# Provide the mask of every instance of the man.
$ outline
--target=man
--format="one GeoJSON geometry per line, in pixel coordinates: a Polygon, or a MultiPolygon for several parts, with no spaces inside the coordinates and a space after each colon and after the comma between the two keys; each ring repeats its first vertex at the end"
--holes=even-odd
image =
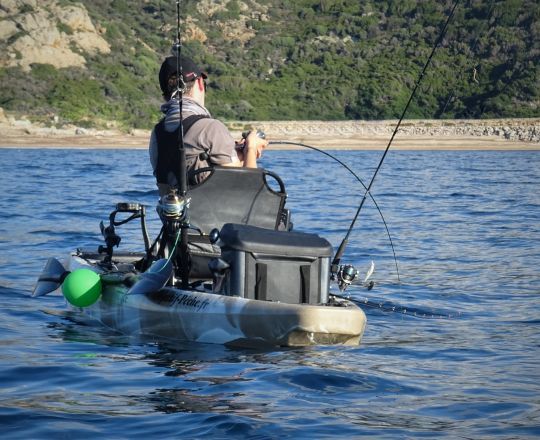
{"type": "MultiPolygon", "coordinates": [[[[205,107],[206,80],[207,76],[191,59],[182,56],[180,60],[185,89],[182,95],[182,117],[184,132],[184,143],[186,154],[186,164],[189,172],[205,167],[214,165],[256,168],[258,159],[267,145],[267,141],[258,137],[255,132],[251,132],[243,143],[237,143],[223,123],[211,117],[210,113],[205,107]]],[[[167,57],[162,65],[159,74],[160,87],[166,102],[160,109],[166,115],[154,128],[151,135],[149,149],[151,163],[156,177],[160,195],[167,194],[170,188],[177,186],[176,171],[178,157],[179,103],[177,92],[177,57],[167,57]]]]}

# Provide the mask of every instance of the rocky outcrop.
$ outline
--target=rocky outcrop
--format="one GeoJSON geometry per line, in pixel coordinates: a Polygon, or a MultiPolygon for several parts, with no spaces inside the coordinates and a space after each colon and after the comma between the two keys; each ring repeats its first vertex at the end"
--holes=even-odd
{"type": "MultiPolygon", "coordinates": [[[[223,38],[228,41],[234,41],[240,45],[244,45],[255,36],[255,31],[247,24],[251,20],[268,21],[267,11],[269,6],[260,4],[253,0],[248,2],[244,1],[239,1],[235,2],[238,7],[239,12],[236,18],[229,17],[225,20],[215,20],[213,23],[220,31],[223,38]]],[[[212,16],[219,13],[226,13],[230,5],[228,0],[201,0],[195,4],[198,12],[204,16],[212,16]]],[[[197,39],[192,36],[193,39],[197,39]]]]}
{"type": "Polygon", "coordinates": [[[82,4],[62,5],[55,0],[47,0],[38,2],[34,0],[3,0],[0,4],[0,66],[18,66],[29,72],[33,63],[50,64],[57,68],[74,67],[85,67],[86,63],[85,56],[110,52],[110,46],[96,29],[90,18],[86,9],[82,4]]]}

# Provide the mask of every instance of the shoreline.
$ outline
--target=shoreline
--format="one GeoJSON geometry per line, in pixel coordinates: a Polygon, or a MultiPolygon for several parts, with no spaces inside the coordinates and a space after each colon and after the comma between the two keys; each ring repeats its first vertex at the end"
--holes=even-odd
{"type": "MultiPolygon", "coordinates": [[[[392,144],[392,149],[399,150],[540,150],[540,118],[534,119],[468,120],[403,120],[392,144]]],[[[385,121],[286,121],[230,122],[226,123],[234,137],[240,139],[242,131],[250,127],[256,127],[263,130],[270,141],[294,142],[307,144],[323,149],[360,150],[384,150],[388,144],[397,123],[396,119],[385,121]]],[[[25,120],[17,121],[7,118],[0,122],[0,148],[53,148],[86,149],[147,149],[151,130],[134,129],[127,133],[114,129],[104,130],[88,129],[72,126],[60,128],[36,126],[25,120]]],[[[268,150],[295,150],[303,147],[291,145],[270,145],[268,150]]]]}

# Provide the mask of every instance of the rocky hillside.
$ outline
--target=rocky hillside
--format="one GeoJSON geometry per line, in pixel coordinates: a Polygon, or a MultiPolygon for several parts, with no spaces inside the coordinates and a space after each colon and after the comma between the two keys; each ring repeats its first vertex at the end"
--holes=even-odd
{"type": "MultiPolygon", "coordinates": [[[[399,117],[453,4],[450,0],[399,1],[376,0],[182,0],[182,48],[209,72],[208,106],[215,116],[230,120],[380,120],[399,117]]],[[[161,0],[0,0],[0,107],[36,122],[59,128],[67,124],[101,127],[115,126],[148,128],[158,118],[161,98],[156,78],[161,60],[169,51],[176,34],[175,1],[161,0]]],[[[486,2],[476,1],[462,2],[406,116],[410,119],[441,119],[536,118],[540,116],[540,8],[535,0],[496,0],[486,2]]]]}
{"type": "Polygon", "coordinates": [[[79,4],[66,5],[54,0],[1,0],[0,5],[0,39],[3,43],[0,47],[0,67],[19,67],[25,72],[30,72],[32,64],[48,64],[58,69],[72,67],[86,67],[87,60],[84,56],[110,53],[110,46],[102,35],[106,32],[103,27],[96,28],[83,5],[79,4]]]}

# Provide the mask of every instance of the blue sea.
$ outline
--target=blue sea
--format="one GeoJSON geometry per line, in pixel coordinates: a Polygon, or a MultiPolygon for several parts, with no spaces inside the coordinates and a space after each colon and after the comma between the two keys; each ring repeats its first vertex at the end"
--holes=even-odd
{"type": "MultiPolygon", "coordinates": [[[[67,313],[61,295],[31,298],[31,290],[48,257],[63,259],[76,247],[93,248],[101,244],[99,221],[106,221],[116,202],[137,201],[148,205],[149,227],[153,235],[160,227],[154,208],[157,196],[146,150],[0,149],[0,426],[2,439],[110,438],[119,439],[181,438],[298,439],[331,438],[414,438],[491,439],[540,438],[540,151],[390,151],[374,184],[372,192],[388,225],[397,259],[397,267],[385,227],[372,201],[366,200],[341,262],[356,265],[362,279],[372,260],[375,265],[373,290],[353,285],[347,293],[364,308],[369,321],[361,345],[262,350],[234,350],[222,346],[127,337],[96,323],[67,313]]],[[[282,176],[287,186],[295,229],[324,235],[337,249],[364,194],[361,185],[344,169],[323,154],[307,151],[268,151],[262,165],[282,176]]],[[[381,151],[331,151],[368,183],[381,157],[381,151]]],[[[121,249],[143,248],[137,224],[120,227],[121,249]]]]}

